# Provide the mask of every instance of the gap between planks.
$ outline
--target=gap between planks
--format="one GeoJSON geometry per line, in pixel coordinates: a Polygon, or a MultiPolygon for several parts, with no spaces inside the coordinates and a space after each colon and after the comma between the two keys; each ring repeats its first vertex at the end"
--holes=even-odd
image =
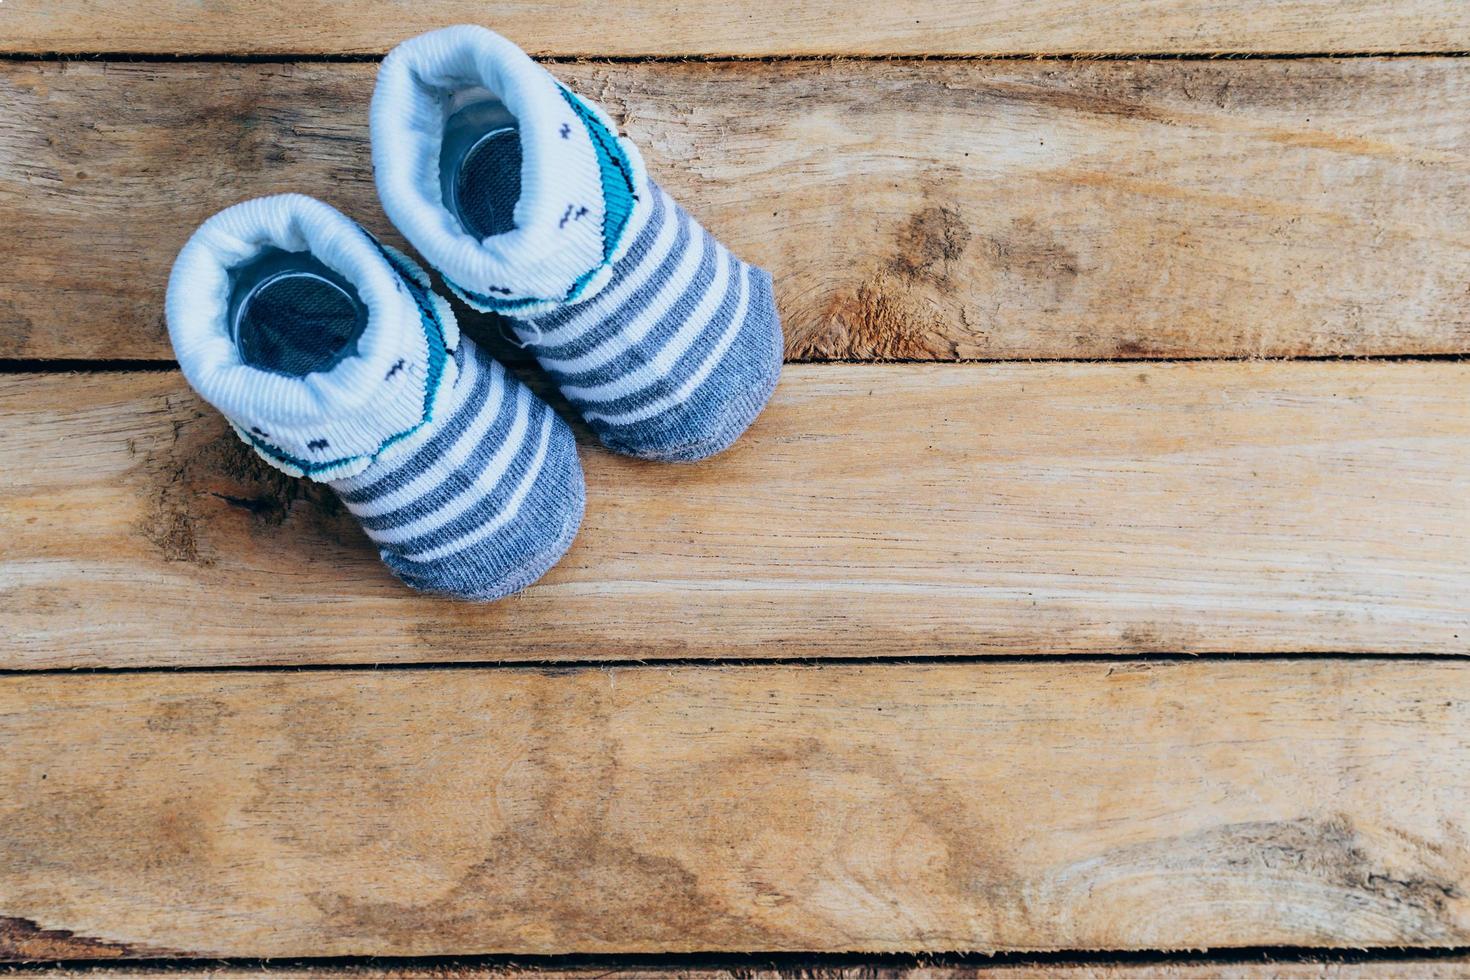
{"type": "MultiPolygon", "coordinates": [[[[1062,363],[1089,364],[1115,363],[1124,359],[1128,364],[1159,365],[1243,361],[1260,364],[1305,362],[1404,363],[1464,362],[1470,359],[1470,353],[1444,353],[1440,354],[1415,354],[1309,355],[1275,358],[1247,356],[1233,357],[1134,357],[1123,359],[1073,358],[985,358],[957,359],[943,362],[949,364],[984,365],[1062,363]]],[[[59,374],[165,372],[178,370],[177,362],[163,359],[74,360],[64,359],[22,360],[0,358],[0,374],[59,374]]],[[[907,359],[859,360],[807,360],[787,358],[785,364],[847,365],[880,364],[885,366],[934,364],[932,360],[907,359]]],[[[534,370],[534,362],[494,336],[480,341],[493,349],[496,357],[506,364],[534,370]]]]}
{"type": "MultiPolygon", "coordinates": [[[[1122,62],[1177,61],[1181,62],[1343,60],[1365,59],[1470,58],[1470,50],[1401,50],[1365,48],[1360,50],[1330,50],[1261,52],[1217,51],[1177,52],[1164,51],[1112,52],[1063,51],[1030,53],[948,54],[834,54],[610,55],[604,54],[532,55],[534,61],[551,69],[581,65],[628,65],[757,64],[814,63],[821,64],[870,63],[885,64],[966,62],[1122,62]]],[[[349,54],[305,51],[286,51],[256,54],[219,52],[166,53],[116,50],[54,51],[0,51],[0,62],[37,63],[95,63],[265,65],[310,64],[380,64],[386,53],[349,54]]]]}
{"type": "Polygon", "coordinates": [[[984,980],[988,978],[1034,978],[1044,980],[1312,980],[1378,980],[1389,970],[1400,980],[1461,980],[1470,969],[1470,950],[1403,949],[1390,951],[1324,950],[1297,947],[1213,950],[1184,955],[1147,952],[1124,954],[1107,952],[984,956],[973,954],[900,955],[830,954],[755,954],[632,956],[348,958],[313,958],[279,961],[217,960],[88,961],[0,965],[0,976],[50,976],[60,978],[134,978],[142,976],[220,980],[492,980],[596,980],[600,978],[679,978],[683,980],[910,980],[984,980]]]}
{"type": "MultiPolygon", "coordinates": [[[[1314,662],[1325,660],[1382,662],[1384,654],[1331,651],[1311,653],[1106,653],[1033,653],[965,655],[833,655],[795,657],[737,658],[726,657],[533,660],[475,660],[441,661],[294,663],[288,669],[297,673],[359,671],[494,671],[531,672],[549,676],[595,671],[650,670],[709,667],[737,670],[784,666],[797,668],[837,666],[927,666],[950,664],[995,667],[1022,664],[1143,664],[1165,666],[1195,663],[1314,662]]],[[[26,668],[0,667],[0,677],[33,677],[53,675],[76,677],[166,673],[170,675],[275,673],[283,669],[279,664],[199,664],[176,666],[82,666],[26,668]]],[[[1470,654],[1394,654],[1395,662],[1429,661],[1450,662],[1470,660],[1470,654]]]]}

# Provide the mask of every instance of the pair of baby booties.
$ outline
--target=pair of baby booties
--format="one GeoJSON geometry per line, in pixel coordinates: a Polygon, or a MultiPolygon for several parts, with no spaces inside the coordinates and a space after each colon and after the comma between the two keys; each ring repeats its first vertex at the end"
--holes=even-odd
{"type": "MultiPolygon", "coordinates": [[[[373,165],[381,201],[389,218],[455,294],[476,310],[498,312],[607,448],[644,459],[692,462],[727,448],[759,414],[775,386],[782,361],[782,337],[768,273],[734,258],[648,177],[638,151],[599,107],[569,91],[510,41],[482,27],[458,26],[423,34],[395,48],[380,67],[370,113],[373,165]],[[443,202],[439,160],[448,114],[465,91],[496,98],[516,121],[521,166],[512,227],[480,238],[471,234],[443,202]]],[[[170,337],[185,378],[265,460],[282,471],[329,484],[362,525],[392,572],[414,589],[483,601],[508,595],[534,582],[566,553],[582,520],[586,493],[573,435],[556,412],[459,332],[452,311],[420,267],[329,206],[303,195],[282,195],[239,203],[204,222],[181,251],[170,279],[166,307],[170,337]],[[274,369],[270,356],[244,351],[229,314],[238,271],[273,254],[307,252],[356,293],[367,320],[344,350],[306,372],[274,369]]],[[[311,352],[322,324],[298,309],[269,345],[311,352]]]]}

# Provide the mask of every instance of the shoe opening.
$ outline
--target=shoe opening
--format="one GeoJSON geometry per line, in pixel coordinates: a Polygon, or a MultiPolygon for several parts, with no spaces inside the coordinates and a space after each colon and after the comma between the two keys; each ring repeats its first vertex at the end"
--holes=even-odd
{"type": "Polygon", "coordinates": [[[288,251],[268,246],[244,263],[230,269],[230,304],[227,321],[242,362],[256,368],[297,378],[329,370],[358,351],[358,341],[368,324],[368,309],[354,285],[308,252],[288,251]]]}
{"type": "Polygon", "coordinates": [[[454,93],[448,105],[440,149],[440,171],[441,193],[445,206],[466,232],[479,240],[515,229],[514,211],[521,192],[522,145],[515,118],[500,100],[484,88],[476,87],[454,93]]]}

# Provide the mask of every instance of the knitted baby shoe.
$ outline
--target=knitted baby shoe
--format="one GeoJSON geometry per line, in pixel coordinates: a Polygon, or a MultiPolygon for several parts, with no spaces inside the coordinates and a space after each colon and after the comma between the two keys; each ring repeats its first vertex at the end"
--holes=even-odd
{"type": "Polygon", "coordinates": [[[284,472],[328,483],[359,520],[392,572],[413,588],[478,600],[496,599],[533,583],[565,553],[577,531],[585,505],[583,479],[571,432],[549,407],[459,333],[452,312],[418,267],[324,203],[299,195],[280,195],[234,205],[203,223],[179,254],[169,283],[166,308],[170,338],[186,379],[267,462],[284,472]]]}
{"type": "Polygon", "coordinates": [[[779,377],[783,341],[768,273],[737,260],[646,175],[640,154],[599,107],[575,95],[507,39],[478,26],[458,26],[430,32],[397,46],[381,66],[371,109],[373,160],[380,197],[388,216],[461,298],[476,309],[500,313],[606,445],[619,452],[657,460],[696,460],[727,448],[763,409],[779,377]]]}

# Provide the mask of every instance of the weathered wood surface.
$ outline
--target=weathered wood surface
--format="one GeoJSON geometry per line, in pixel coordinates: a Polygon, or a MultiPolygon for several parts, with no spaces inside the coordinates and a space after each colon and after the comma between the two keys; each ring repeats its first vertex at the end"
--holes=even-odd
{"type": "Polygon", "coordinates": [[[482,606],[417,596],[395,581],[328,489],[283,477],[254,458],[174,372],[0,376],[0,590],[7,626],[0,634],[0,667],[542,659],[1177,652],[1470,653],[1470,362],[1204,362],[1183,364],[791,365],[768,411],[729,453],[694,467],[638,463],[585,446],[588,512],[576,545],[540,584],[509,600],[482,606]]]}
{"type": "MultiPolygon", "coordinates": [[[[554,70],[623,119],[660,179],[741,254],[774,270],[791,359],[1005,359],[1420,354],[1470,351],[1470,58],[1269,61],[565,64],[554,70]]],[[[0,276],[0,358],[170,358],[161,312],[168,269],[178,248],[201,219],[238,199],[286,190],[316,194],[386,233],[371,180],[366,115],[374,64],[46,63],[0,62],[0,234],[10,245],[0,276]]],[[[23,18],[57,6],[6,4],[0,18],[23,18]]]]}
{"type": "Polygon", "coordinates": [[[1449,946],[1470,942],[1470,786],[1470,665],[1461,662],[1330,660],[757,667],[411,670],[0,677],[0,866],[0,947],[43,932],[83,954],[236,956],[789,950],[1118,949],[1240,945],[1449,946]]]}
{"type": "MultiPolygon", "coordinates": [[[[1354,954],[1351,959],[1335,956],[1225,960],[1184,956],[1144,960],[1107,959],[1102,953],[1089,960],[1033,959],[919,956],[900,966],[890,957],[843,957],[832,966],[832,957],[803,956],[798,962],[786,957],[749,954],[744,965],[729,965],[730,956],[701,958],[728,964],[720,967],[691,965],[685,957],[606,957],[574,967],[548,966],[565,960],[518,958],[505,965],[485,957],[449,959],[381,961],[323,965],[175,964],[136,966],[124,960],[82,968],[57,967],[47,971],[50,977],[134,980],[143,977],[183,980],[497,980],[643,980],[830,980],[1130,980],[1384,980],[1462,980],[1470,971],[1470,959],[1461,956],[1354,954]]],[[[12,971],[32,968],[0,966],[0,977],[12,971]]]]}
{"type": "Polygon", "coordinates": [[[507,34],[533,53],[568,55],[621,55],[962,54],[1462,51],[1470,48],[1470,17],[1459,4],[1442,0],[1202,0],[1048,0],[975,3],[970,0],[799,0],[787,3],[633,0],[607,5],[536,0],[502,0],[490,5],[472,0],[426,0],[409,5],[358,0],[219,0],[203,5],[182,0],[146,0],[101,4],[78,0],[7,4],[0,14],[0,52],[377,53],[420,31],[462,22],[481,23],[507,34]]]}

